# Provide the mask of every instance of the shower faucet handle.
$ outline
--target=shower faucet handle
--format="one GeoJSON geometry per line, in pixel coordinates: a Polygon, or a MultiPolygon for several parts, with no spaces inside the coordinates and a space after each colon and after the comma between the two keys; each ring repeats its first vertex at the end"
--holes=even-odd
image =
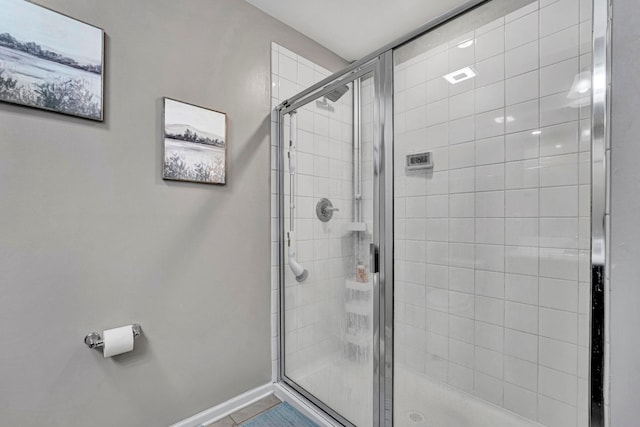
{"type": "Polygon", "coordinates": [[[323,222],[328,222],[332,217],[334,212],[341,210],[338,208],[334,207],[330,200],[326,198],[321,198],[318,202],[316,206],[316,214],[319,220],[323,222]]]}

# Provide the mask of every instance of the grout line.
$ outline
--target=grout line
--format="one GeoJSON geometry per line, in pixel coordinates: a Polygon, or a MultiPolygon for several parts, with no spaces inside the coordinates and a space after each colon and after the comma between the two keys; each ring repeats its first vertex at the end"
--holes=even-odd
{"type": "MultiPolygon", "coordinates": [[[[538,261],[537,265],[538,271],[538,277],[536,281],[537,285],[537,300],[538,308],[537,329],[538,333],[536,342],[537,344],[536,367],[536,420],[539,421],[540,415],[540,329],[540,319],[541,311],[539,306],[540,302],[540,281],[539,277],[541,268],[540,258],[541,259],[539,247],[538,250],[538,261]]],[[[538,81],[538,99],[541,99],[540,93],[541,89],[541,75],[540,71],[541,67],[540,61],[541,55],[541,47],[540,23],[541,25],[540,14],[541,10],[539,6],[537,14],[538,14],[538,35],[537,42],[538,50],[537,63],[538,81]]],[[[538,244],[540,244],[540,235],[541,225],[540,216],[541,212],[540,207],[540,173],[538,173],[538,244]]],[[[541,152],[540,141],[540,135],[536,135],[538,152],[536,160],[539,168],[540,166],[540,156],[541,152]]],[[[538,116],[538,123],[540,127],[542,116],[541,108],[539,103],[538,116]]]]}
{"type": "MultiPolygon", "coordinates": [[[[506,297],[506,282],[505,273],[503,273],[503,347],[502,380],[502,405],[503,407],[505,398],[504,393],[504,387],[506,376],[506,366],[504,354],[504,348],[506,343],[507,319],[506,314],[507,310],[506,297]]],[[[507,225],[506,216],[507,218],[506,193],[507,188],[506,181],[506,155],[507,151],[506,120],[505,120],[503,132],[505,134],[503,137],[503,154],[505,161],[503,164],[503,189],[504,193],[503,208],[503,214],[505,218],[503,222],[503,237],[506,241],[507,232],[506,225],[507,225]]],[[[504,117],[507,116],[507,94],[506,47],[507,23],[505,22],[504,30],[505,58],[503,65],[503,101],[505,108],[504,117]]],[[[503,269],[506,270],[506,249],[507,247],[505,242],[503,245],[503,269]]]]}

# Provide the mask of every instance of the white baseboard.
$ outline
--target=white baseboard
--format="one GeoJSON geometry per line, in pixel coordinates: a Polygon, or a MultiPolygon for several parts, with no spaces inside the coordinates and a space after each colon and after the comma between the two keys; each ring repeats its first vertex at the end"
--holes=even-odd
{"type": "Polygon", "coordinates": [[[275,384],[269,383],[246,392],[220,404],[211,408],[205,410],[195,415],[172,425],[171,427],[190,427],[207,426],[220,419],[273,393],[275,384]]]}

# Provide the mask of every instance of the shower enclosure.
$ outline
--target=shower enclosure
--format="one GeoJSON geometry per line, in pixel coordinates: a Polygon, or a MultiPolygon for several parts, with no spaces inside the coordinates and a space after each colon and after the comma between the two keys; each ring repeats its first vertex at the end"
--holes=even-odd
{"type": "Polygon", "coordinates": [[[279,382],[344,426],[605,426],[604,341],[606,88],[607,0],[491,0],[469,2],[278,105],[278,189],[280,301],[279,382]]]}

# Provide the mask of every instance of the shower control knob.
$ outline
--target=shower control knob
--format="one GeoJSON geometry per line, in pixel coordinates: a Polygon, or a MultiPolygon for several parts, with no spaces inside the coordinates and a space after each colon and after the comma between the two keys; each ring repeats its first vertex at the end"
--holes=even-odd
{"type": "Polygon", "coordinates": [[[334,212],[339,211],[339,208],[334,207],[331,202],[331,201],[326,198],[321,198],[318,202],[316,206],[316,214],[319,220],[323,222],[328,222],[332,217],[334,212]]]}

